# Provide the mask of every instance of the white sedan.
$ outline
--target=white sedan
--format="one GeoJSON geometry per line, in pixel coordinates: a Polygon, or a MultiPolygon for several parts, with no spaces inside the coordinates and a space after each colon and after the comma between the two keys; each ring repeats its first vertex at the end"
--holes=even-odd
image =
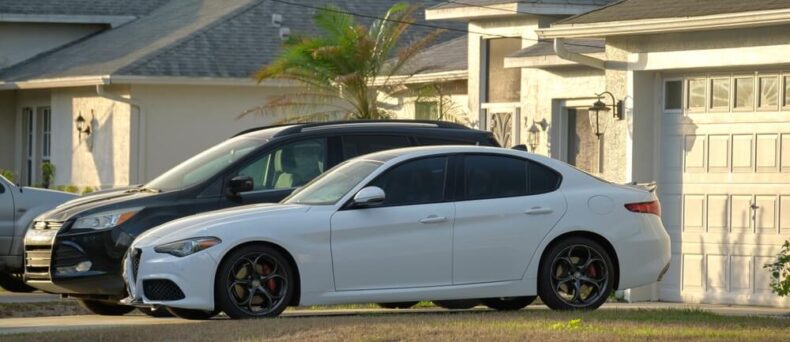
{"type": "Polygon", "coordinates": [[[612,291],[655,283],[667,270],[670,260],[670,239],[660,219],[660,205],[654,193],[648,189],[607,183],[561,162],[522,151],[482,147],[438,146],[385,151],[352,159],[322,175],[279,204],[248,206],[206,213],[172,221],[142,234],[132,245],[123,267],[130,295],[124,302],[142,306],[165,307],[181,317],[203,319],[222,311],[232,318],[275,317],[289,305],[322,305],[352,303],[406,303],[414,301],[480,299],[486,306],[501,310],[517,310],[529,304],[538,296],[552,309],[595,309],[603,303],[612,291]]]}

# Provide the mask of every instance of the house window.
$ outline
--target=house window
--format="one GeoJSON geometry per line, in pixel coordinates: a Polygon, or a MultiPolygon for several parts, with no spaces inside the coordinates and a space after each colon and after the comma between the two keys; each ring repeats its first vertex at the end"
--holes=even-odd
{"type": "Polygon", "coordinates": [[[434,101],[428,102],[415,102],[415,120],[439,120],[439,108],[438,103],[434,101]]]}
{"type": "Polygon", "coordinates": [[[665,109],[670,110],[678,110],[682,109],[682,99],[683,95],[682,90],[682,80],[677,80],[675,81],[667,81],[665,84],[665,109]]]}
{"type": "Polygon", "coordinates": [[[778,76],[760,76],[759,79],[759,109],[772,109],[776,110],[778,106],[779,102],[779,81],[778,76]]]}
{"type": "Polygon", "coordinates": [[[688,79],[687,109],[694,110],[704,110],[706,103],[706,81],[703,77],[699,79],[688,79]]]}
{"type": "Polygon", "coordinates": [[[25,148],[26,152],[25,169],[24,171],[25,175],[26,185],[33,185],[34,167],[34,150],[35,130],[35,126],[33,110],[32,108],[23,108],[23,121],[26,128],[26,141],[25,148]]]}
{"type": "Polygon", "coordinates": [[[729,111],[730,93],[730,78],[718,78],[716,79],[711,79],[711,109],[721,111],[729,111]]]}
{"type": "Polygon", "coordinates": [[[42,130],[42,146],[41,150],[42,156],[42,162],[49,162],[51,153],[51,109],[48,107],[42,107],[38,109],[40,113],[41,124],[42,130]]]}
{"type": "Polygon", "coordinates": [[[521,68],[504,68],[504,62],[505,58],[521,49],[522,39],[518,37],[513,38],[499,38],[486,40],[486,102],[493,103],[497,103],[520,102],[520,95],[521,68]]]}
{"type": "Polygon", "coordinates": [[[754,77],[738,77],[734,79],[735,83],[734,106],[736,110],[753,110],[755,97],[754,94],[754,77]]]}

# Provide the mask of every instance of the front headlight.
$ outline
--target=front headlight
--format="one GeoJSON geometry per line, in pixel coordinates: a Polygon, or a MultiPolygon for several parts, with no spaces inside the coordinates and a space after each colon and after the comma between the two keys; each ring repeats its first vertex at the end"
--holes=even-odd
{"type": "Polygon", "coordinates": [[[131,208],[127,209],[123,209],[112,211],[103,212],[80,218],[76,220],[72,226],[73,229],[93,229],[97,230],[115,227],[127,221],[136,215],[143,208],[131,208]]]}
{"type": "Polygon", "coordinates": [[[155,252],[170,254],[178,257],[182,257],[190,255],[209,248],[221,243],[221,239],[214,237],[200,237],[198,238],[186,239],[161,245],[154,248],[155,252]]]}

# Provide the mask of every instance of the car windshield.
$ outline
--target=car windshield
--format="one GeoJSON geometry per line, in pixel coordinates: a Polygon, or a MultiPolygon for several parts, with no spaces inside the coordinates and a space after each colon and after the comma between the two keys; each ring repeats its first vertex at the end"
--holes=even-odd
{"type": "Polygon", "coordinates": [[[206,180],[215,175],[227,166],[237,160],[243,157],[268,141],[268,139],[244,137],[237,137],[228,140],[209,149],[185,161],[161,175],[145,185],[144,188],[159,191],[170,191],[185,188],[197,184],[206,180]]]}
{"type": "Polygon", "coordinates": [[[341,164],[315,179],[281,202],[283,203],[292,204],[329,205],[334,204],[353,188],[384,163],[370,160],[352,160],[341,164]]]}

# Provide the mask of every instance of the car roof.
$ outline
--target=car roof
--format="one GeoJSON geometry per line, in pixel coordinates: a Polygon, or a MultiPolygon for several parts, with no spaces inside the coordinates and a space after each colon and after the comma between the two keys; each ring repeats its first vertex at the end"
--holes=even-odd
{"type": "Polygon", "coordinates": [[[544,156],[520,150],[497,147],[482,146],[460,145],[438,145],[436,146],[422,146],[394,149],[377,152],[358,157],[356,159],[374,160],[388,164],[397,163],[404,160],[443,154],[474,153],[499,154],[499,155],[521,157],[540,162],[550,167],[564,169],[568,165],[560,161],[544,156]]]}
{"type": "Polygon", "coordinates": [[[315,123],[289,124],[261,127],[249,129],[241,132],[233,136],[250,135],[256,135],[256,133],[266,132],[265,134],[275,138],[300,133],[368,128],[371,129],[423,129],[427,128],[440,129],[451,129],[460,131],[477,132],[481,132],[459,124],[443,121],[417,120],[350,120],[348,121],[334,121],[315,123]]]}

